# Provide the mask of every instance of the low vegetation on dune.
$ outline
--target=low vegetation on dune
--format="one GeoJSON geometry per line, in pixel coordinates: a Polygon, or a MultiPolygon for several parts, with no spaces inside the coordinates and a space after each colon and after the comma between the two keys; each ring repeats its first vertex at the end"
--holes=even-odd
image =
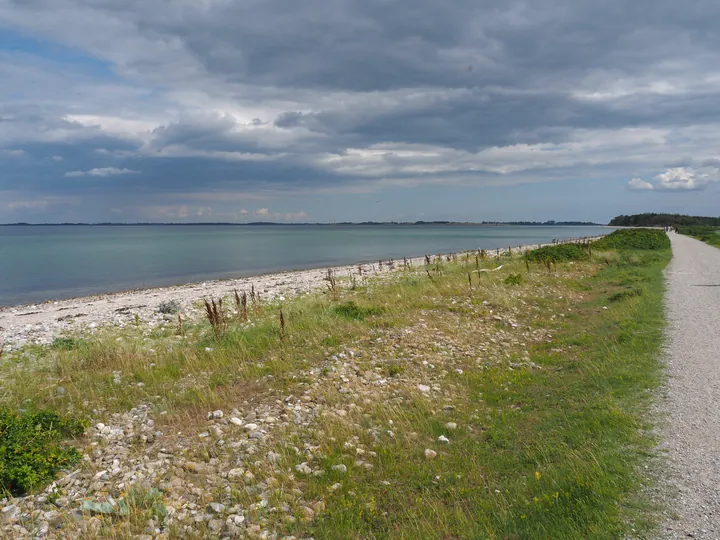
{"type": "Polygon", "coordinates": [[[678,233],[694,237],[713,246],[720,247],[720,226],[681,226],[677,228],[678,233]]]}
{"type": "Polygon", "coordinates": [[[662,231],[621,231],[591,245],[562,245],[496,259],[482,253],[430,258],[421,266],[404,265],[388,278],[372,279],[361,269],[352,278],[329,275],[327,291],[278,303],[264,303],[255,292],[204,304],[206,320],[170,313],[164,328],[106,329],[91,335],[64,338],[49,348],[29,347],[5,357],[0,367],[0,406],[16,411],[50,409],[64,417],[90,420],[92,426],[73,444],[84,456],[79,465],[60,464],[61,474],[50,486],[28,485],[29,495],[4,501],[0,535],[126,538],[138,535],[166,538],[238,537],[259,538],[619,538],[642,534],[653,524],[644,496],[644,461],[654,446],[646,416],[661,375],[658,357],[663,328],[662,271],[670,256],[662,231]]]}
{"type": "Polygon", "coordinates": [[[620,251],[637,250],[670,250],[670,241],[666,234],[663,230],[657,229],[637,228],[639,229],[624,229],[618,230],[592,243],[593,248],[600,250],[616,250],[620,251]]]}

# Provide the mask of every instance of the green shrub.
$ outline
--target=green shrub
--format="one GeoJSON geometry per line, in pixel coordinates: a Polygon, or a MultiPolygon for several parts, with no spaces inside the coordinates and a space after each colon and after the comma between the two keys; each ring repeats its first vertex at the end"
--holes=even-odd
{"type": "Polygon", "coordinates": [[[524,258],[531,262],[544,262],[542,261],[558,262],[584,260],[588,259],[589,255],[582,244],[574,243],[562,244],[545,246],[525,253],[524,258]]]}
{"type": "Polygon", "coordinates": [[[358,306],[355,302],[351,301],[335,306],[334,305],[333,310],[335,314],[351,319],[358,320],[363,320],[369,316],[378,315],[383,313],[384,309],[380,307],[376,307],[366,308],[358,306]]]}
{"type": "Polygon", "coordinates": [[[64,440],[82,435],[86,426],[85,422],[69,418],[64,418],[51,411],[28,412],[23,414],[18,414],[6,409],[0,409],[0,490],[15,495],[23,494],[43,486],[51,481],[59,470],[79,462],[82,456],[77,449],[61,444],[64,440]]]}
{"type": "Polygon", "coordinates": [[[650,229],[638,228],[636,229],[624,229],[618,230],[592,243],[593,248],[600,250],[661,250],[670,249],[670,241],[666,234],[663,230],[655,229],[650,229]]]}
{"type": "Polygon", "coordinates": [[[167,314],[171,315],[176,314],[180,311],[180,305],[178,301],[174,300],[166,301],[159,303],[157,311],[161,314],[167,314]]]}
{"type": "Polygon", "coordinates": [[[522,283],[523,279],[521,275],[519,274],[510,274],[504,279],[504,283],[507,285],[519,285],[522,283]]]}

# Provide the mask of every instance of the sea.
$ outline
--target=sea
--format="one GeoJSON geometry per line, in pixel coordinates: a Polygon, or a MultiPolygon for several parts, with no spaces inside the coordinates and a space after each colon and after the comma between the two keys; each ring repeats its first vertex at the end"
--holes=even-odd
{"type": "Polygon", "coordinates": [[[9,306],[113,292],[255,275],[287,270],[323,267],[479,249],[495,249],[607,234],[613,230],[606,227],[575,226],[399,225],[159,225],[106,226],[100,225],[0,226],[0,306],[9,306]]]}

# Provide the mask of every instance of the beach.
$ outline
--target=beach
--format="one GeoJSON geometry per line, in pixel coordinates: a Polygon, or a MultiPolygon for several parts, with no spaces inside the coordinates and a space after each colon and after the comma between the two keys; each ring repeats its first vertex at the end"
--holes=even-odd
{"type": "MultiPolygon", "coordinates": [[[[0,342],[6,351],[15,350],[29,344],[49,345],[57,336],[96,332],[100,328],[111,326],[121,328],[130,324],[143,324],[152,328],[165,324],[177,324],[177,316],[159,313],[158,308],[163,302],[178,302],[182,319],[196,319],[203,316],[202,300],[227,297],[236,291],[249,293],[252,287],[260,294],[261,302],[276,302],[326,288],[328,268],[341,280],[359,279],[361,271],[364,276],[387,276],[404,267],[404,258],[400,259],[370,262],[360,262],[356,264],[303,270],[287,271],[233,279],[216,280],[172,286],[97,295],[3,308],[0,308],[0,342]]],[[[513,252],[532,249],[548,244],[532,244],[512,248],[513,252]]],[[[407,260],[413,267],[426,263],[422,256],[407,260]]],[[[488,256],[502,256],[508,248],[488,251],[488,256]]],[[[473,252],[461,252],[458,256],[477,253],[473,252]]]]}

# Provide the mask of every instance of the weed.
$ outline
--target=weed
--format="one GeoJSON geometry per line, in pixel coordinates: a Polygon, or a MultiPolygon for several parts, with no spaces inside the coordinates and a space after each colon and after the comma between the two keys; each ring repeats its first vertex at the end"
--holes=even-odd
{"type": "Polygon", "coordinates": [[[523,280],[523,278],[521,274],[514,273],[509,275],[502,281],[507,285],[518,285],[522,284],[523,280]]]}
{"type": "Polygon", "coordinates": [[[157,309],[158,313],[163,314],[174,315],[180,311],[180,303],[174,299],[169,301],[165,301],[160,303],[157,309]]]}
{"type": "Polygon", "coordinates": [[[225,332],[226,326],[226,319],[222,304],[222,300],[221,298],[216,301],[213,298],[211,301],[205,300],[204,303],[206,316],[216,336],[220,336],[225,332]]]}

